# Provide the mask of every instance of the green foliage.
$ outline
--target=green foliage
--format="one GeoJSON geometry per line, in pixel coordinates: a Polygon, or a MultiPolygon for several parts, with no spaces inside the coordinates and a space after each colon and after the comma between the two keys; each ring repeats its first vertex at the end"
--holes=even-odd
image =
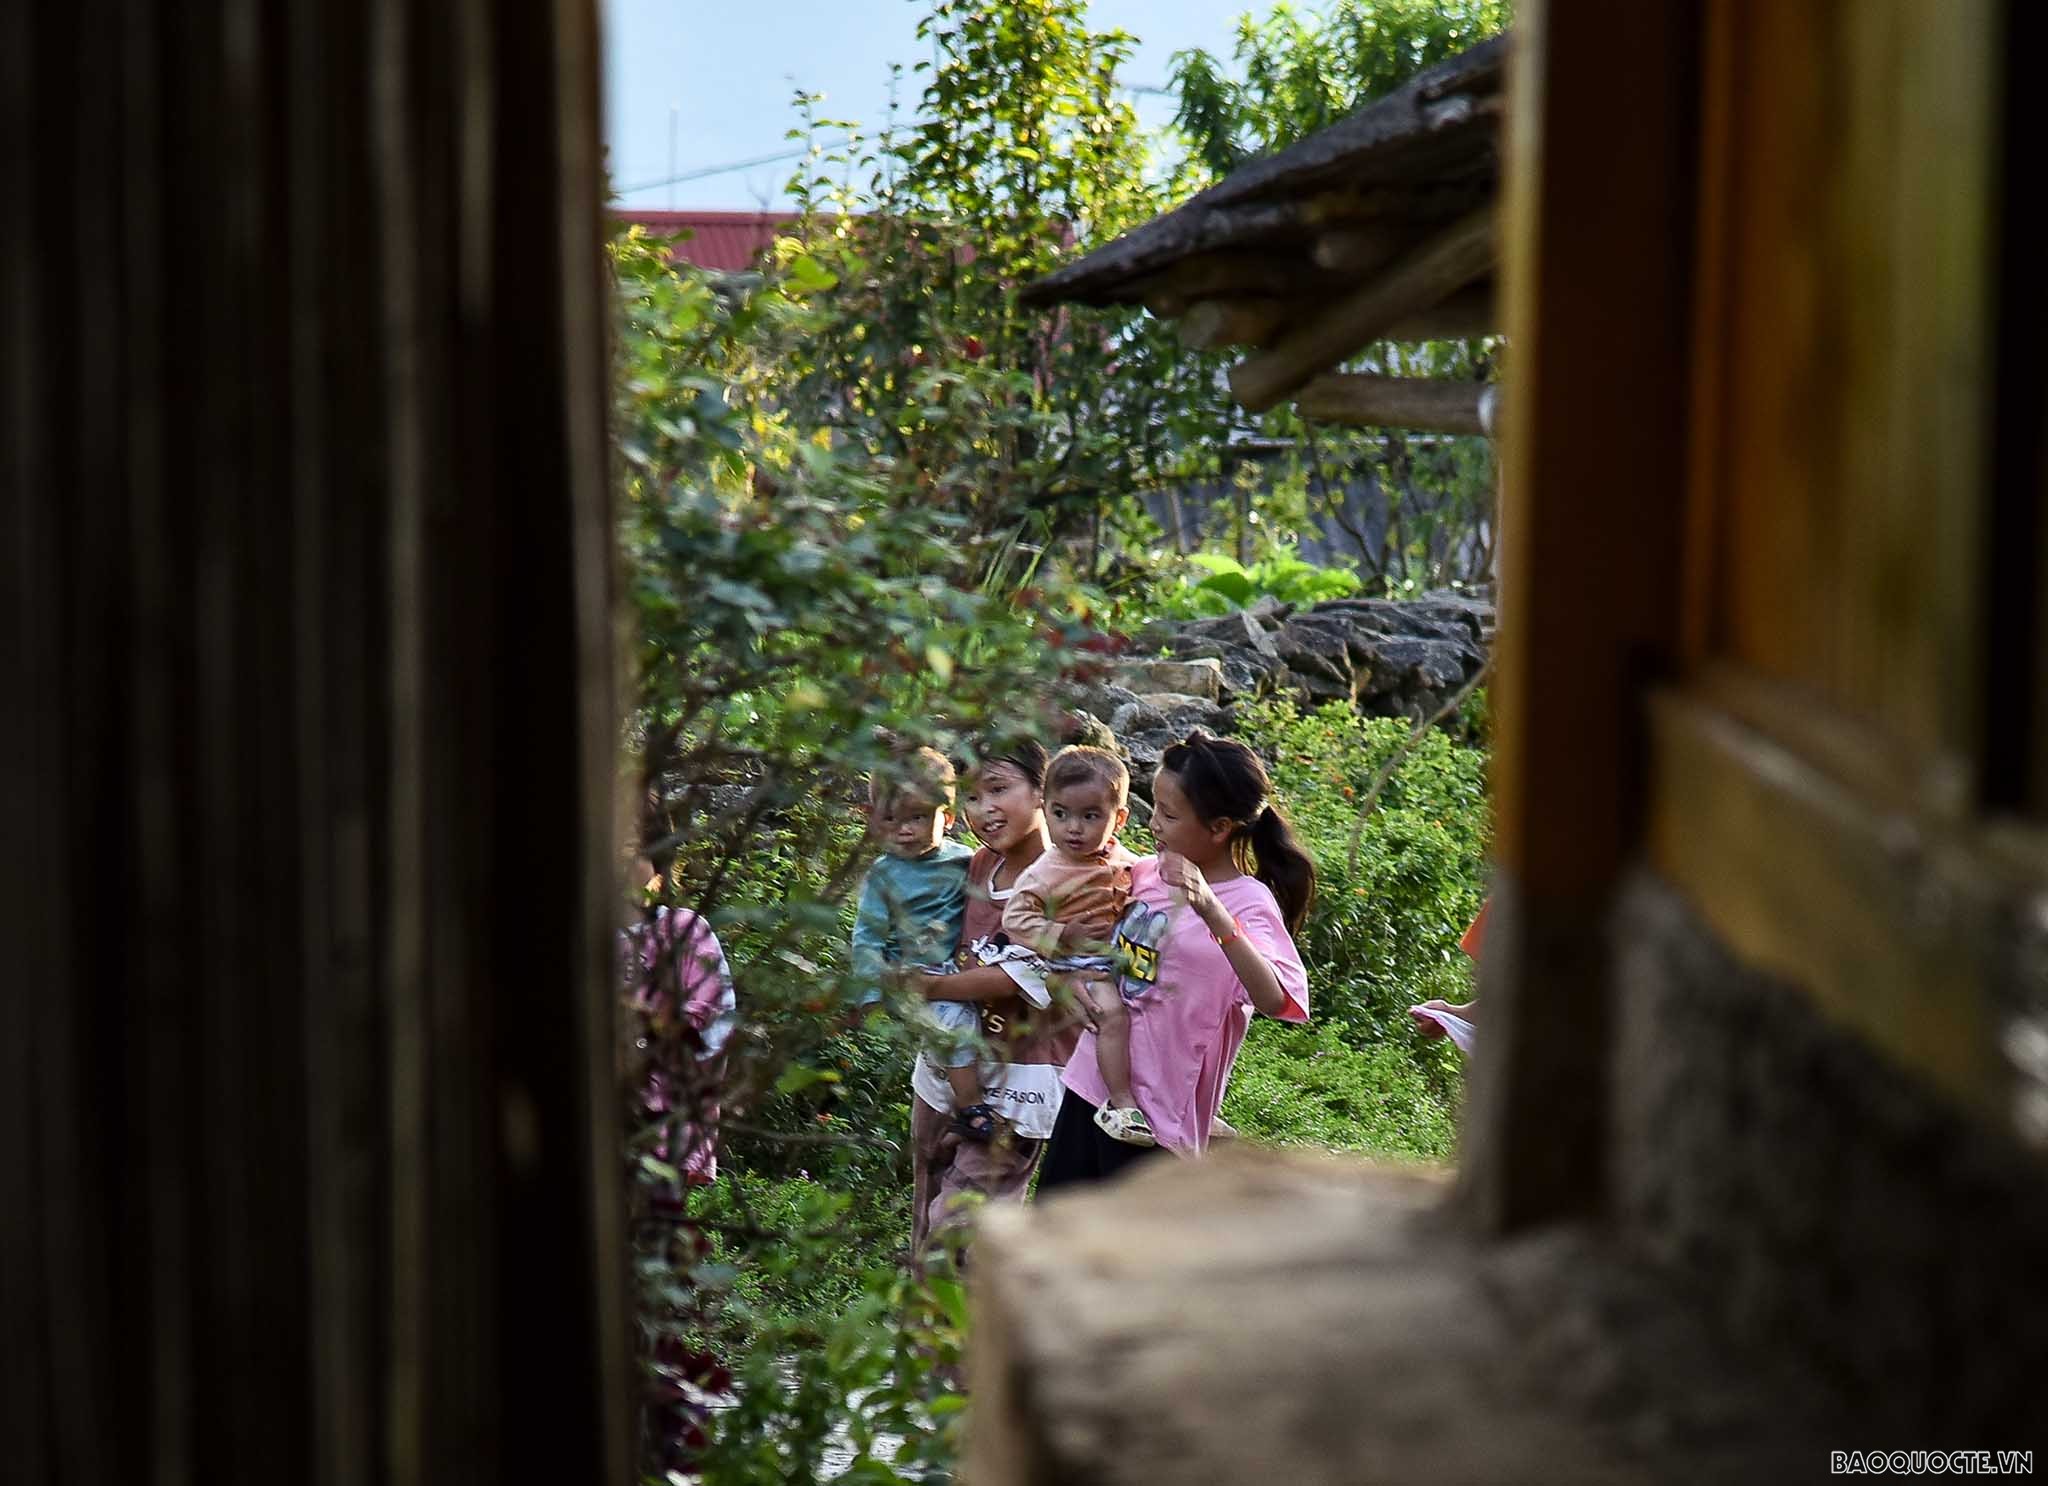
{"type": "Polygon", "coordinates": [[[722,1315],[742,1349],[731,1379],[733,1402],[717,1412],[693,1464],[709,1482],[770,1485],[821,1478],[825,1450],[834,1443],[853,1455],[839,1479],[881,1483],[941,1479],[957,1452],[964,1400],[955,1389],[966,1322],[965,1292],[952,1255],[942,1253],[915,1269],[894,1262],[908,1221],[907,1189],[901,1183],[858,1197],[802,1175],[779,1179],[750,1175],[729,1177],[710,1193],[701,1220],[713,1237],[712,1257],[697,1270],[706,1285],[725,1288],[722,1315]]]}
{"type": "MultiPolygon", "coordinates": [[[[1385,483],[1402,515],[1360,561],[1377,588],[1443,572],[1463,493],[1483,483],[1484,459],[1367,435],[1319,436],[1281,412],[1249,423],[1223,393],[1218,355],[1185,351],[1167,326],[1132,311],[1049,313],[1017,305],[1022,284],[1167,206],[1166,188],[1116,84],[1131,39],[1088,30],[1084,0],[932,0],[920,32],[934,48],[914,117],[812,157],[794,185],[802,215],[759,274],[728,276],[681,267],[637,229],[612,244],[620,324],[615,412],[623,580],[637,626],[627,742],[642,839],[676,856],[672,898],[710,916],[739,983],[743,1020],[727,1054],[725,1178],[680,1206],[667,1153],[682,1111],[635,1111],[630,1148],[651,1471],[687,1464],[720,1481],[809,1479],[835,1433],[862,1454],[848,1480],[944,1469],[960,1401],[946,1386],[965,1316],[956,1278],[897,1264],[907,1229],[909,1038],[888,1016],[848,1030],[847,897],[863,864],[862,782],[905,742],[957,747],[989,722],[1035,725],[1070,657],[1116,617],[1335,595],[1357,580],[1301,561],[1283,540],[1361,466],[1385,483]],[[1242,472],[1233,441],[1247,431],[1302,441],[1292,463],[1251,492],[1237,561],[1204,557],[1157,592],[1159,536],[1136,496],[1157,484],[1242,472]],[[739,1402],[711,1416],[691,1391],[731,1381],[739,1402]],[[883,1434],[908,1441],[890,1462],[883,1434]]],[[[1247,1133],[1419,1156],[1443,1154],[1457,1065],[1407,1030],[1402,1005],[1464,986],[1454,938],[1474,907],[1483,810],[1473,756],[1434,740],[1403,768],[1348,866],[1350,804],[1400,728],[1265,708],[1248,719],[1325,873],[1326,893],[1304,943],[1325,1024],[1310,1032],[1261,1027],[1247,1046],[1231,1108],[1247,1133]]],[[[679,1076],[688,1038],[647,1037],[632,1051],[634,1093],[651,1072],[679,1076]]],[[[1485,350],[1376,350],[1392,371],[1401,356],[1484,376],[1485,350]]],[[[1276,86],[1262,70],[1228,100],[1230,130],[1276,86]]],[[[1173,192],[1193,184],[1198,161],[1173,175],[1173,192]]]]}
{"type": "MultiPolygon", "coordinates": [[[[1444,1043],[1383,1042],[1360,1049],[1331,1021],[1302,1027],[1258,1018],[1246,1035],[1225,1101],[1224,1116],[1244,1138],[1280,1145],[1302,1145],[1402,1159],[1446,1161],[1453,1155],[1456,1132],[1453,1101],[1444,1091],[1457,1080],[1456,1056],[1444,1043]]],[[[1315,976],[1318,992],[1325,982],[1315,976]]]]}
{"type": "MultiPolygon", "coordinates": [[[[1262,18],[1250,13],[1240,16],[1229,61],[1197,48],[1177,54],[1171,68],[1179,106],[1175,122],[1187,153],[1174,177],[1175,194],[1185,194],[1227,174],[1253,155],[1277,150],[1348,115],[1421,71],[1505,29],[1512,15],[1508,0],[1335,0],[1318,16],[1282,3],[1262,18]]],[[[1490,444],[1484,439],[1420,437],[1403,430],[1349,430],[1309,425],[1283,406],[1241,430],[1291,444],[1290,455],[1258,497],[1261,506],[1292,505],[1294,486],[1305,490],[1300,519],[1314,519],[1352,556],[1374,589],[1396,594],[1480,579],[1491,569],[1494,478],[1490,444]],[[1384,502],[1384,522],[1362,526],[1345,506],[1345,491],[1365,480],[1384,502]]],[[[1497,372],[1497,345],[1484,341],[1413,344],[1384,343],[1367,348],[1352,363],[1353,369],[1390,375],[1485,381],[1497,372]]],[[[1211,410],[1197,398],[1202,410],[1180,425],[1236,430],[1241,421],[1228,404],[1211,410]]],[[[1196,456],[1183,464],[1192,473],[1221,473],[1196,456]]]]}
{"type": "Polygon", "coordinates": [[[1277,4],[1262,20],[1247,12],[1237,23],[1233,57],[1238,77],[1204,50],[1176,53],[1171,72],[1180,101],[1176,121],[1197,160],[1214,176],[1226,174],[1254,155],[1270,152],[1335,123],[1423,70],[1507,29],[1513,7],[1505,0],[1335,0],[1319,15],[1306,15],[1288,3],[1277,4]]]}
{"type": "MultiPolygon", "coordinates": [[[[622,324],[615,430],[621,455],[620,537],[637,627],[635,707],[628,725],[643,839],[676,853],[675,892],[713,920],[741,988],[744,1022],[731,1047],[724,1100],[762,1134],[732,1138],[728,1158],[767,1174],[808,1159],[841,1190],[906,1189],[907,1053],[900,1028],[886,1022],[843,1036],[845,899],[864,860],[859,804],[866,774],[888,765],[897,742],[933,742],[955,753],[961,734],[1050,691],[1066,643],[1087,633],[1091,600],[1042,576],[1034,604],[991,580],[999,544],[964,511],[917,498],[918,468],[836,440],[790,396],[782,352],[818,325],[827,271],[793,256],[787,275],[741,285],[673,265],[634,231],[613,245],[622,324]]],[[[910,1439],[906,1462],[946,1449],[948,1398],[932,1369],[959,1344],[943,1281],[903,1277],[867,1233],[833,1234],[845,1202],[814,1186],[810,1207],[781,1204],[759,1225],[712,1207],[701,1221],[673,1215],[674,1170],[662,1156],[687,1109],[640,1114],[627,1152],[635,1182],[640,1335],[650,1391],[646,1462],[654,1470],[714,1459],[727,1480],[799,1477],[833,1428],[860,1442],[880,1430],[910,1439]],[[816,1322],[779,1305],[797,1285],[839,1298],[842,1307],[787,1387],[774,1366],[816,1322]],[[724,1372],[706,1345],[737,1346],[738,1406],[708,1414],[686,1390],[724,1372]]],[[[906,406],[899,420],[931,460],[959,433],[946,410],[906,406]]],[[[690,1081],[667,1040],[642,1039],[632,1089],[657,1072],[681,1089],[690,1081]]],[[[858,1467],[868,1480],[897,1478],[873,1459],[858,1467]]]]}
{"type": "Polygon", "coordinates": [[[1018,567],[1087,520],[1095,526],[1083,567],[1093,577],[1110,545],[1146,526],[1140,505],[1127,499],[1143,469],[1123,435],[1153,414],[1152,398],[1130,407],[1115,372],[1133,337],[1147,341],[1134,311],[1055,316],[1017,304],[1017,290],[1081,248],[1104,241],[1162,208],[1148,181],[1147,148],[1117,81],[1132,42],[1123,33],[1090,31],[1084,0],[934,0],[918,31],[935,49],[915,118],[815,153],[790,186],[803,210],[792,247],[834,281],[805,337],[791,346],[791,393],[832,409],[834,436],[893,466],[921,499],[959,513],[978,530],[1007,532],[1018,567]]]}
{"type": "Polygon", "coordinates": [[[1205,575],[1195,580],[1184,572],[1174,586],[1162,587],[1155,595],[1156,612],[1167,618],[1209,617],[1248,608],[1265,598],[1300,606],[1354,594],[1363,586],[1355,570],[1317,566],[1286,550],[1247,566],[1217,553],[1191,554],[1190,565],[1205,575]]]}
{"type": "Polygon", "coordinates": [[[1455,1056],[1416,1033],[1404,1009],[1430,998],[1469,999],[1471,967],[1457,944],[1483,900],[1480,873],[1488,835],[1484,754],[1433,730],[1402,760],[1363,826],[1355,862],[1351,849],[1358,808],[1383,764],[1406,743],[1412,727],[1401,719],[1366,718],[1337,703],[1304,715],[1282,701],[1245,708],[1238,732],[1267,758],[1279,795],[1319,871],[1318,896],[1300,947],[1313,977],[1315,1013],[1346,1044],[1370,1055],[1387,1046],[1404,1052],[1438,1099],[1452,1099],[1459,1074],[1455,1056]]]}

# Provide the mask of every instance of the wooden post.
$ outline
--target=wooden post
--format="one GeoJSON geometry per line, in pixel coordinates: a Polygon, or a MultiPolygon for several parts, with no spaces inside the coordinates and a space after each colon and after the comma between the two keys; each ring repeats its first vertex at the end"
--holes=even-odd
{"type": "Polygon", "coordinates": [[[1138,281],[1128,292],[1155,315],[1166,319],[1182,314],[1192,304],[1211,298],[1282,298],[1300,294],[1306,286],[1301,265],[1281,254],[1254,248],[1211,252],[1179,261],[1138,281]]]}
{"type": "Polygon", "coordinates": [[[1504,327],[1494,283],[1489,279],[1468,286],[1436,304],[1406,315],[1387,328],[1380,338],[1396,341],[1457,340],[1500,334],[1504,327]]]}
{"type": "Polygon", "coordinates": [[[1513,399],[1502,433],[1501,609],[1496,657],[1495,898],[1480,975],[1486,1023],[1468,1099],[1462,1191],[1481,1223],[1499,1230],[1597,1210],[1602,1200],[1610,1021],[1605,924],[1619,875],[1641,841],[1647,743],[1643,683],[1676,653],[1682,502],[1645,496],[1685,485],[1693,166],[1689,117],[1696,88],[1694,7],[1603,5],[1580,0],[1532,0],[1519,10],[1509,94],[1505,280],[1508,334],[1515,348],[1513,399]],[[1588,537],[1627,532],[1626,543],[1588,537]]]}
{"type": "Polygon", "coordinates": [[[26,0],[0,9],[0,193],[0,510],[6,511],[0,645],[1,875],[0,1325],[16,1367],[0,1397],[9,1479],[361,1485],[514,1478],[619,1482],[633,1475],[612,1009],[614,712],[595,6],[589,0],[190,2],[171,10],[117,0],[26,0]]]}

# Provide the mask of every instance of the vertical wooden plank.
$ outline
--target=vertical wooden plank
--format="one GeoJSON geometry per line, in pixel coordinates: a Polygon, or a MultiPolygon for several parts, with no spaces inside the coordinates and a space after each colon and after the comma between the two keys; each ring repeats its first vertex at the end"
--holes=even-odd
{"type": "Polygon", "coordinates": [[[389,836],[376,804],[384,735],[382,573],[384,410],[374,374],[382,353],[377,314],[379,241],[368,184],[367,27],[338,24],[356,9],[353,0],[294,0],[286,20],[291,214],[287,235],[294,301],[291,356],[294,533],[292,614],[299,747],[322,765],[299,769],[299,817],[306,823],[299,882],[303,923],[308,1165],[320,1178],[307,1184],[312,1473],[316,1486],[367,1486],[385,1479],[387,1403],[379,1386],[389,1338],[385,1214],[391,1191],[385,1154],[382,969],[376,946],[377,868],[389,836]]]}
{"type": "MultiPolygon", "coordinates": [[[[550,1407],[603,1439],[615,1475],[631,1471],[624,1417],[613,1405],[628,1389],[625,1295],[605,1251],[624,1252],[611,1066],[611,997],[606,969],[616,894],[610,838],[615,780],[610,527],[605,479],[605,281],[598,248],[602,241],[595,16],[587,5],[534,0],[531,24],[508,28],[498,6],[497,153],[486,236],[498,247],[492,288],[498,367],[527,366],[526,375],[497,378],[490,395],[506,424],[534,436],[498,440],[504,557],[484,612],[494,613],[505,671],[494,728],[517,739],[493,785],[492,822],[514,820],[530,774],[578,780],[579,795],[559,798],[546,818],[527,809],[522,836],[553,842],[511,888],[503,932],[494,937],[503,982],[523,988],[499,1004],[498,1036],[506,1064],[493,1115],[505,1125],[502,1178],[507,1222],[524,1236],[500,1278],[500,1305],[526,1308],[541,1337],[558,1336],[573,1365],[508,1379],[506,1406],[513,1417],[550,1407]],[[538,719],[518,701],[517,675],[536,663],[561,680],[574,702],[556,718],[538,719]],[[520,1299],[532,1266],[558,1276],[561,1308],[540,1316],[520,1299]],[[551,1196],[566,1182],[582,1186],[601,1218],[594,1232],[551,1196]],[[506,312],[538,291],[551,309],[548,318],[506,312]],[[556,224],[545,236],[522,228],[538,220],[556,224]],[[556,988],[543,999],[535,965],[556,988]]],[[[567,1452],[552,1467],[576,1468],[567,1452]]]]}
{"type": "Polygon", "coordinates": [[[1983,274],[1991,16],[1987,0],[1932,6],[1897,0],[1848,7],[1821,0],[1717,0],[1709,8],[1716,42],[1704,89],[1707,228],[1714,238],[1701,300],[1702,370],[1717,392],[1696,410],[1693,491],[1717,511],[1716,548],[1742,557],[1717,563],[1711,595],[1714,651],[1889,735],[1933,772],[1972,752],[1975,618],[1965,597],[1974,586],[1983,452],[1979,410],[1988,395],[1983,274]]]}
{"type": "Polygon", "coordinates": [[[42,162],[34,149],[50,113],[49,90],[62,38],[24,7],[0,7],[0,185],[11,208],[0,215],[0,415],[8,434],[0,442],[1,575],[8,605],[1,639],[0,799],[5,801],[11,849],[0,855],[0,918],[10,975],[0,981],[14,1034],[0,1053],[0,1114],[10,1127],[0,1138],[0,1200],[12,1218],[0,1236],[0,1344],[25,1365],[11,1370],[0,1413],[28,1471],[38,1480],[110,1463],[89,1435],[81,1438],[79,1410],[58,1395],[62,1379],[77,1367],[67,1350],[88,1339],[66,1339],[56,1284],[68,1279],[48,1253],[52,1241],[65,1238],[49,1209],[68,1219],[75,1197],[51,1169],[44,1064],[69,1050],[51,1043],[83,1009],[48,999],[72,977],[68,889],[73,849],[57,781],[68,746],[62,581],[64,512],[31,498],[56,478],[52,445],[64,436],[61,389],[52,386],[45,356],[44,246],[50,237],[42,162]]]}
{"type": "Polygon", "coordinates": [[[1590,1210],[1600,1201],[1607,990],[1600,927],[1624,860],[1638,838],[1644,771],[1643,682],[1669,664],[1678,640],[1682,479],[1693,209],[1692,99],[1698,22],[1694,7],[1544,0],[1519,11],[1508,124],[1506,302],[1517,377],[1503,438],[1499,730],[1495,758],[1497,905],[1482,976],[1490,1027],[1471,1091],[1464,1189],[1483,1222],[1499,1228],[1590,1210]],[[1619,387],[1598,368],[1630,367],[1619,387]]]}
{"type": "Polygon", "coordinates": [[[1726,647],[1726,613],[1719,597],[1726,565],[1727,519],[1720,493],[1724,483],[1724,431],[1736,373],[1727,349],[1733,288],[1728,271],[1743,112],[1737,90],[1726,82],[1737,75],[1740,33],[1735,5],[1706,5],[1700,56],[1696,132],[1699,189],[1691,334],[1691,370],[1688,415],[1690,429],[1683,546],[1684,588],[1681,647],[1684,666],[1694,668],[1726,647]]]}
{"type": "Polygon", "coordinates": [[[103,1480],[126,1468],[158,1481],[487,1479],[514,1446],[564,1480],[624,1475],[625,1372],[615,1215],[602,1211],[618,1148],[600,1062],[609,877],[611,707],[592,8],[583,0],[361,7],[332,0],[219,0],[168,10],[127,0],[40,0],[0,15],[8,212],[0,221],[0,466],[5,502],[4,791],[18,847],[4,862],[13,1038],[0,1056],[0,1202],[27,1217],[0,1240],[7,1343],[29,1379],[4,1391],[10,1464],[37,1480],[103,1480]],[[495,869],[530,847],[546,865],[519,892],[503,892],[495,869]],[[534,100],[524,132],[501,130],[496,99],[534,100]]]}
{"type": "Polygon", "coordinates": [[[2039,349],[2048,330],[2048,276],[2043,273],[2039,234],[2032,213],[2038,195],[2039,161],[2036,144],[2048,131],[2048,110],[2033,70],[2048,43],[2048,10],[2030,0],[2007,0],[2000,95],[2004,113],[1996,227],[1997,333],[1991,496],[1983,554],[1987,577],[1981,589],[1985,646],[1978,673],[1983,711],[1981,805],[1993,813],[2021,815],[2048,826],[2048,374],[2039,349]]]}
{"type": "Polygon", "coordinates": [[[374,0],[369,9],[369,109],[371,169],[379,252],[378,342],[385,358],[372,372],[382,392],[385,462],[374,477],[386,492],[387,519],[380,562],[387,572],[388,653],[375,662],[388,703],[388,735],[372,744],[385,763],[381,833],[388,849],[381,876],[379,977],[386,987],[388,1015],[380,1061],[387,1067],[384,1159],[389,1169],[388,1248],[383,1265],[391,1285],[385,1300],[390,1331],[383,1392],[387,1420],[381,1473],[396,1486],[421,1486],[426,1479],[428,1344],[431,1287],[425,1151],[428,1143],[427,912],[423,776],[426,667],[423,651],[419,382],[411,163],[415,147],[408,128],[407,7],[399,0],[374,0]]]}

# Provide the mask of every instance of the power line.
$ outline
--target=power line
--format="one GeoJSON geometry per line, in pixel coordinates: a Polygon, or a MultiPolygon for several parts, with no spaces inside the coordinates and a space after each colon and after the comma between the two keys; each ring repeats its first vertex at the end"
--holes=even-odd
{"type": "MultiPolygon", "coordinates": [[[[678,184],[754,167],[803,157],[811,151],[807,146],[741,160],[697,169],[662,178],[614,188],[614,195],[622,196],[674,184],[678,184]]],[[[849,141],[844,139],[828,143],[820,148],[834,148],[849,141]]]]}
{"type": "MultiPolygon", "coordinates": [[[[759,166],[801,158],[810,152],[810,147],[806,146],[732,162],[697,169],[656,179],[614,188],[614,194],[621,197],[647,190],[694,181],[759,166]]],[[[1126,84],[1125,89],[1133,94],[1172,95],[1173,89],[1159,86],[1126,84]]],[[[853,135],[833,141],[819,147],[829,149],[851,142],[853,135]]]]}

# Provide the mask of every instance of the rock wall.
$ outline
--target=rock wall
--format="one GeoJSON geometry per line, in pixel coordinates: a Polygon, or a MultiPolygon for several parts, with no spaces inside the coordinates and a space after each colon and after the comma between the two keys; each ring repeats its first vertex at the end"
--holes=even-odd
{"type": "Polygon", "coordinates": [[[1221,617],[1159,624],[1140,634],[1138,648],[1154,658],[1117,660],[1079,700],[1082,708],[1109,725],[1123,742],[1136,768],[1149,771],[1164,748],[1197,726],[1227,732],[1239,701],[1282,693],[1309,707],[1339,700],[1371,715],[1402,716],[1418,722],[1432,714],[1483,666],[1493,640],[1495,612],[1489,601],[1459,593],[1439,593],[1408,601],[1343,598],[1300,609],[1271,602],[1221,617]]]}
{"type": "Polygon", "coordinates": [[[1740,1340],[1799,1357],[1889,1432],[1843,1446],[2048,1447],[2048,1190],[2040,1166],[1824,1019],[1808,995],[1737,965],[1673,890],[1647,875],[1634,884],[1615,924],[1620,963],[1611,1176],[1620,1226],[1639,1248],[1692,1283],[1740,1340]]]}

